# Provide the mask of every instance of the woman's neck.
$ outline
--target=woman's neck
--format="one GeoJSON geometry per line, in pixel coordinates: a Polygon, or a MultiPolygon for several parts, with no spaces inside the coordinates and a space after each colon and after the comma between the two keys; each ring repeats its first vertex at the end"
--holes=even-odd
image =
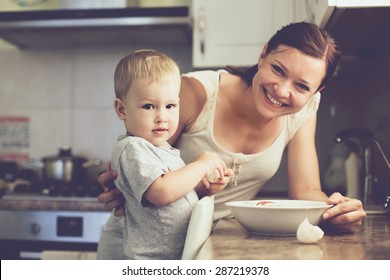
{"type": "Polygon", "coordinates": [[[218,96],[217,105],[214,122],[214,137],[219,145],[232,152],[240,152],[246,154],[253,154],[265,150],[273,143],[280,133],[283,122],[282,118],[267,119],[259,114],[254,104],[252,96],[252,89],[238,77],[230,75],[225,77],[221,81],[220,92],[218,96]]]}
{"type": "Polygon", "coordinates": [[[230,108],[231,112],[244,122],[256,129],[260,129],[279,122],[281,118],[265,118],[261,115],[260,115],[253,99],[252,87],[247,85],[243,79],[237,76],[231,75],[233,77],[226,79],[226,84],[221,83],[222,100],[224,100],[229,104],[225,104],[230,108]]]}

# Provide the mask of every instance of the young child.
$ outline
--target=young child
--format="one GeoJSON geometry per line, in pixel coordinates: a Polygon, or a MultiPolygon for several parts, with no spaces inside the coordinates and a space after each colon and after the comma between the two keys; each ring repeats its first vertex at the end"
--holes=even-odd
{"type": "Polygon", "coordinates": [[[198,199],[195,189],[202,179],[210,173],[218,172],[217,178],[221,183],[221,189],[227,185],[224,179],[226,165],[214,152],[205,152],[194,162],[185,165],[180,156],[180,152],[169,145],[167,141],[175,132],[178,126],[179,116],[179,105],[180,73],[177,65],[169,56],[154,50],[138,50],[123,58],[116,67],[115,76],[115,90],[116,98],[114,104],[119,119],[124,121],[126,129],[126,135],[119,137],[112,154],[112,167],[118,171],[118,177],[115,181],[115,185],[124,193],[125,201],[124,250],[129,259],[180,259],[181,257],[192,208],[198,199]]]}

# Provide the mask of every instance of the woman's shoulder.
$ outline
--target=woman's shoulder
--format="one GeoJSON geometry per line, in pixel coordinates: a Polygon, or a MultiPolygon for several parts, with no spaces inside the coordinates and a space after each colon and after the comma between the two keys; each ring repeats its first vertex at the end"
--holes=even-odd
{"type": "Polygon", "coordinates": [[[321,93],[317,92],[314,96],[309,99],[307,103],[301,111],[296,114],[300,117],[304,117],[308,115],[310,117],[318,111],[319,106],[321,97],[321,93]]]}
{"type": "Polygon", "coordinates": [[[213,80],[217,79],[218,80],[221,73],[227,73],[227,71],[222,69],[218,70],[202,70],[190,72],[183,74],[182,77],[189,78],[194,78],[202,82],[202,81],[207,80],[213,80]]]}
{"type": "Polygon", "coordinates": [[[208,99],[209,99],[213,96],[219,91],[220,83],[220,79],[222,74],[227,73],[227,71],[223,70],[216,70],[218,71],[210,70],[203,70],[201,71],[190,72],[182,76],[182,93],[186,94],[194,94],[200,101],[204,103],[208,99]]]}
{"type": "Polygon", "coordinates": [[[287,128],[289,132],[290,137],[292,137],[295,133],[302,125],[304,123],[311,118],[317,113],[319,106],[321,97],[321,93],[317,93],[311,98],[309,100],[305,106],[298,112],[294,114],[288,115],[286,116],[287,124],[287,128]]]}
{"type": "Polygon", "coordinates": [[[180,94],[180,117],[179,128],[174,138],[175,139],[183,132],[189,131],[205,109],[205,105],[212,103],[219,90],[220,74],[227,71],[221,70],[216,71],[210,70],[203,70],[201,71],[190,72],[182,75],[182,78],[180,94]]]}
{"type": "MultiPolygon", "coordinates": [[[[181,133],[188,131],[193,125],[196,120],[201,113],[208,99],[208,94],[206,89],[204,85],[206,73],[198,73],[201,72],[207,72],[205,71],[198,71],[183,75],[182,78],[180,93],[180,115],[179,126],[177,131],[172,139],[177,139],[181,133]]],[[[212,73],[208,74],[212,76],[212,73]]]]}

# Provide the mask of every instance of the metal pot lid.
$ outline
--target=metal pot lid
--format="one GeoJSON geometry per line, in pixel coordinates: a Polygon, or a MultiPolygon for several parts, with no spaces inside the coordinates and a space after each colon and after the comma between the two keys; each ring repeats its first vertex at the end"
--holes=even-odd
{"type": "Polygon", "coordinates": [[[65,159],[76,160],[86,161],[87,159],[83,157],[78,156],[74,156],[70,147],[60,147],[59,150],[58,155],[45,157],[44,156],[43,160],[61,160],[65,159]]]}

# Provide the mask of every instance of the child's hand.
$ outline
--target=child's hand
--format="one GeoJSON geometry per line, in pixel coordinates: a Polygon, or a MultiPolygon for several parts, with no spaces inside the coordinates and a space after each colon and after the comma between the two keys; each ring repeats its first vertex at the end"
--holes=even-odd
{"type": "Polygon", "coordinates": [[[229,177],[234,175],[234,171],[232,169],[228,168],[224,170],[224,177],[221,179],[216,179],[211,182],[207,179],[207,176],[205,176],[205,177],[202,181],[204,188],[207,189],[207,193],[208,195],[212,195],[223,190],[229,182],[230,181],[229,177]]]}
{"type": "Polygon", "coordinates": [[[215,181],[219,181],[224,179],[224,175],[226,168],[226,166],[224,162],[216,153],[212,152],[204,152],[198,159],[197,161],[201,162],[206,168],[206,175],[213,174],[213,178],[215,181]]]}

